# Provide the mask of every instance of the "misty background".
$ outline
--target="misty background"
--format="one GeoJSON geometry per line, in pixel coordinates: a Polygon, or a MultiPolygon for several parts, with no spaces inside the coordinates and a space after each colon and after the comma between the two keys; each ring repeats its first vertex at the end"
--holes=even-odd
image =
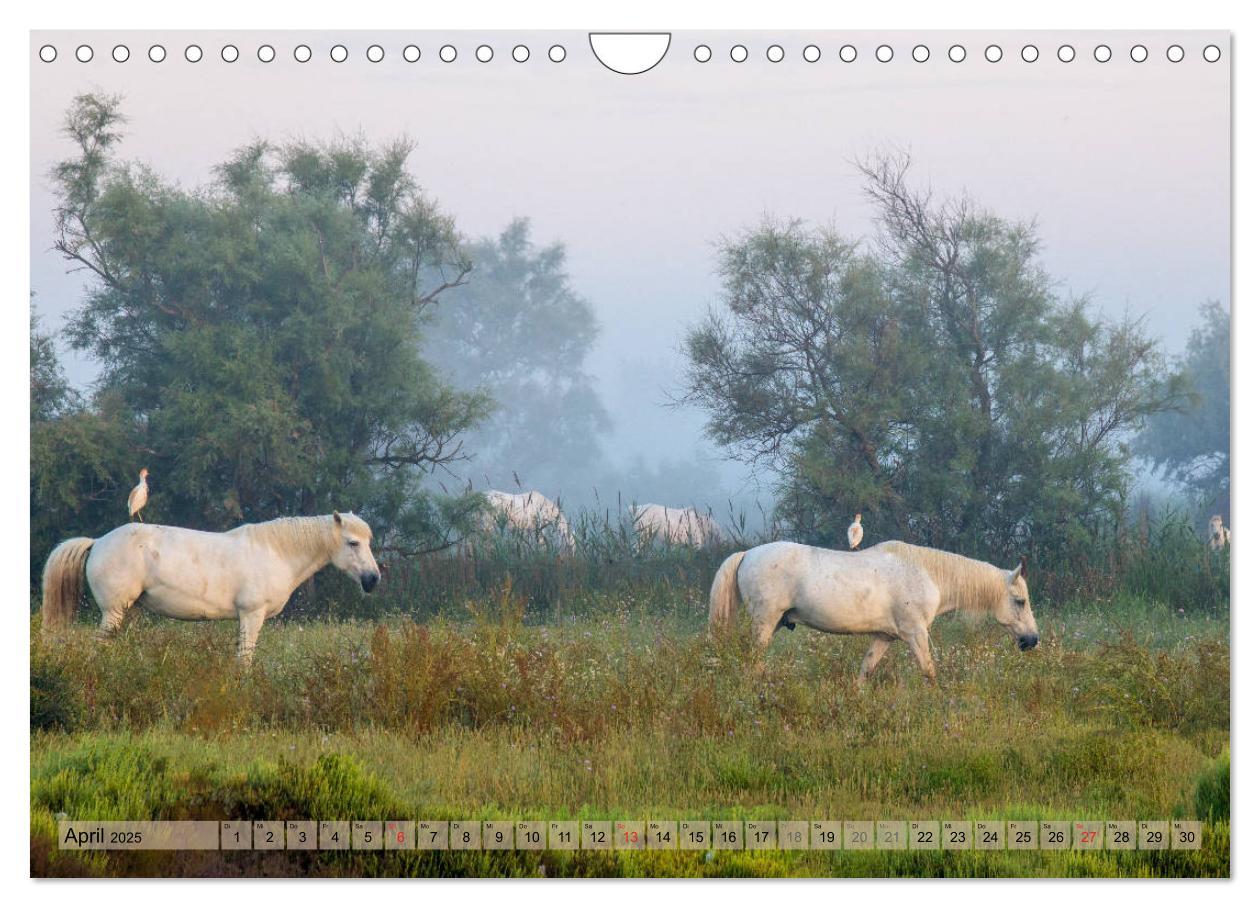
{"type": "MultiPolygon", "coordinates": [[[[1098,65],[1076,34],[1036,33],[1041,60],[1026,65],[1017,54],[1029,36],[996,33],[882,34],[675,34],[668,58],[644,76],[617,77],[592,58],[584,34],[423,34],[420,63],[404,62],[400,48],[413,38],[396,33],[340,35],[351,56],[343,65],[328,61],[328,36],[148,32],[94,37],[95,60],[77,63],[74,33],[35,33],[31,49],[53,42],[61,53],[53,65],[32,56],[31,277],[35,310],[54,328],[83,301],[84,280],[52,249],[54,197],[47,172],[71,150],[59,127],[73,96],[89,90],[123,94],[127,117],[121,157],[141,161],[187,189],[205,184],[233,150],[258,139],[324,141],[354,135],[375,146],[405,135],[415,142],[407,168],[482,259],[511,229],[522,230],[531,255],[561,255],[551,276],[574,309],[555,313],[567,330],[585,305],[591,316],[581,358],[563,363],[589,378],[588,421],[570,430],[588,442],[573,463],[545,463],[510,443],[493,458],[452,465],[447,482],[511,488],[511,458],[522,484],[586,505],[599,490],[638,499],[749,510],[772,504],[768,480],[729,460],[705,436],[701,411],[666,405],[684,386],[683,336],[722,296],[714,258],[720,242],[769,216],[801,219],[853,238],[870,237],[872,215],[851,162],[877,149],[896,148],[913,153],[916,181],[943,195],[965,193],[1006,219],[1037,219],[1041,263],[1069,295],[1087,295],[1107,316],[1139,315],[1172,354],[1181,351],[1207,299],[1229,304],[1230,166],[1229,57],[1209,65],[1197,53],[1204,36],[1090,33],[1090,43],[1111,42],[1113,61],[1098,65]],[[1078,43],[1077,61],[1062,65],[1052,52],[1064,40],[1078,43]],[[1162,50],[1175,40],[1188,48],[1185,62],[1169,64],[1162,50]],[[1140,40],[1152,51],[1143,65],[1129,61],[1126,47],[1140,40]],[[928,63],[911,62],[910,46],[923,39],[933,51],[928,63]],[[967,63],[950,64],[944,50],[956,42],[969,48],[967,63]],[[883,42],[897,49],[891,64],[875,64],[872,51],[883,42]],[[843,42],[858,47],[858,63],[843,65],[835,55],[843,42]],[[238,62],[222,63],[217,48],[230,41],[241,48],[238,62]],[[291,47],[303,41],[314,49],[311,63],[295,63],[291,47]],[[362,53],[373,42],[386,48],[385,61],[369,65],[362,53]],[[195,41],[206,53],[197,65],[183,60],[183,46],[195,41]],[[253,53],[262,42],[276,46],[276,61],[263,65],[253,53]],[[690,50],[702,42],[714,49],[712,62],[696,64],[690,50]],[[155,42],[167,48],[166,62],[153,65],[143,51],[155,42]],[[726,52],[738,42],[751,51],[747,63],[732,64],[726,52]],[[995,43],[1006,49],[1002,63],[984,62],[983,47],[995,43]],[[447,42],[460,50],[455,63],[439,63],[436,51],[447,42]],[[801,60],[800,49],[811,42],[824,51],[816,65],[801,60]],[[532,49],[528,63],[513,63],[509,49],[520,42],[532,49]],[[128,43],[131,60],[115,64],[107,47],[128,43]],[[472,51],[483,42],[496,51],[491,63],[478,63],[472,51]],[[546,59],[551,42],[567,46],[563,64],[546,59]],[[787,50],[779,65],[764,57],[771,42],[787,50]]],[[[425,352],[459,384],[472,385],[479,371],[437,347],[449,311],[480,291],[475,270],[469,283],[443,299],[425,352]]],[[[87,388],[99,372],[95,361],[63,346],[58,350],[72,384],[87,388]]],[[[483,428],[468,450],[503,442],[483,428]]]]}

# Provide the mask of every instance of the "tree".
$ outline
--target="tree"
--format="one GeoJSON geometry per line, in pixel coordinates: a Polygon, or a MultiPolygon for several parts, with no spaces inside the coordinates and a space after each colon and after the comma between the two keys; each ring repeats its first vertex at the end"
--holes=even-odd
{"type": "Polygon", "coordinates": [[[116,525],[125,514],[124,505],[128,487],[122,486],[134,461],[127,443],[126,421],[114,396],[104,396],[95,408],[88,407],[66,379],[56,354],[55,335],[42,331],[38,318],[32,314],[30,325],[30,462],[31,579],[36,583],[49,550],[65,537],[83,528],[116,525]]]}
{"type": "Polygon", "coordinates": [[[56,351],[55,336],[42,330],[39,318],[32,309],[30,316],[30,418],[32,423],[51,420],[80,406],[79,396],[67,381],[56,351]]]}
{"type": "MultiPolygon", "coordinates": [[[[460,504],[433,500],[420,492],[421,477],[464,457],[458,437],[488,410],[483,395],[458,391],[441,382],[420,355],[422,314],[448,290],[463,283],[470,271],[451,220],[423,194],[405,167],[411,144],[402,141],[372,149],[359,140],[247,146],[218,167],[213,185],[193,192],[168,183],[147,167],[115,161],[124,121],[118,98],[85,94],[74,101],[65,123],[77,153],[52,172],[59,193],[56,248],[91,280],[84,301],[66,328],[74,347],[91,352],[103,366],[95,401],[100,416],[113,411],[134,455],[125,476],[146,465],[155,473],[154,506],[167,520],[210,530],[279,516],[355,508],[385,533],[385,543],[412,544],[440,533],[442,521],[460,512],[460,504]]],[[[107,525],[64,527],[77,533],[107,529],[107,525]]]]}
{"type": "Polygon", "coordinates": [[[1082,301],[1060,301],[1037,261],[1037,240],[1031,224],[1008,222],[962,198],[939,201],[907,184],[908,158],[882,157],[859,165],[881,229],[872,247],[796,223],[767,222],[721,245],[724,304],[688,333],[689,368],[686,399],[708,411],[708,433],[739,458],[769,463],[780,477],[780,513],[803,537],[834,544],[859,510],[873,538],[901,537],[951,549],[993,554],[1079,543],[1098,522],[1118,516],[1127,488],[1125,439],[1150,415],[1175,404],[1185,393],[1178,382],[1169,383],[1158,347],[1134,320],[1108,325],[1082,301]]]}
{"type": "Polygon", "coordinates": [[[426,333],[425,354],[455,386],[467,390],[481,389],[496,402],[493,414],[465,436],[466,449],[473,455],[465,470],[473,482],[511,490],[518,483],[552,494],[577,490],[599,476],[603,457],[597,434],[610,423],[584,365],[599,332],[592,306],[572,290],[565,268],[565,250],[559,243],[538,249],[531,240],[529,221],[519,218],[508,225],[497,238],[474,241],[465,253],[475,268],[475,279],[442,301],[426,333]]]}
{"type": "Polygon", "coordinates": [[[1182,408],[1158,414],[1151,419],[1135,445],[1137,453],[1148,460],[1164,478],[1174,481],[1210,510],[1228,516],[1230,487],[1230,312],[1218,302],[1209,302],[1200,307],[1201,323],[1191,334],[1177,363],[1178,375],[1194,392],[1182,408]]]}

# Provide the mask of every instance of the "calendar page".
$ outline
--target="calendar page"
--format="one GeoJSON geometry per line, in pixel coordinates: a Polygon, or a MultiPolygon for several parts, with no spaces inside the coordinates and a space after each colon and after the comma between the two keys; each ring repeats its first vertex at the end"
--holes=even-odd
{"type": "Polygon", "coordinates": [[[1230,877],[1230,613],[1231,35],[1205,31],[348,31],[38,31],[30,34],[30,875],[37,877],[1230,877]]]}

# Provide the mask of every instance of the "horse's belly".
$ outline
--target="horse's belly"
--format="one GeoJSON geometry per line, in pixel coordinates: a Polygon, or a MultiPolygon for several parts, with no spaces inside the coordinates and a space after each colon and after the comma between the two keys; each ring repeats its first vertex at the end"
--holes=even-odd
{"type": "Polygon", "coordinates": [[[842,591],[811,589],[807,583],[794,599],[793,609],[799,622],[817,630],[835,634],[894,633],[895,629],[890,599],[886,591],[879,590],[872,584],[858,582],[849,584],[842,591]]]}
{"type": "Polygon", "coordinates": [[[234,618],[238,615],[232,602],[215,602],[198,594],[168,586],[158,586],[146,590],[139,603],[146,610],[165,617],[183,620],[214,620],[234,618]]]}

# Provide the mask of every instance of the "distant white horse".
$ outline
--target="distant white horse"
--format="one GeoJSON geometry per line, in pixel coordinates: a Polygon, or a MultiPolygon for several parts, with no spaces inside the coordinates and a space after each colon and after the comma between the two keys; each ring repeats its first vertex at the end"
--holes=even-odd
{"type": "Polygon", "coordinates": [[[642,543],[649,543],[655,541],[673,545],[689,546],[698,548],[717,544],[721,541],[722,535],[720,526],[710,515],[701,513],[693,508],[670,508],[657,504],[629,505],[629,511],[637,535],[642,543]]]}
{"type": "Polygon", "coordinates": [[[842,552],[787,542],[773,542],[730,556],[717,571],[710,593],[710,626],[728,625],[742,602],[750,616],[759,645],[766,647],[779,626],[794,630],[796,622],[832,634],[873,634],[873,641],[861,665],[858,682],[865,681],[895,639],[906,641],[928,681],[934,681],[936,672],[929,645],[929,627],[938,615],[959,609],[992,617],[1010,632],[1021,650],[1033,649],[1040,640],[1029,600],[1024,559],[1013,571],[940,550],[891,541],[857,552],[842,552]]]}
{"type": "Polygon", "coordinates": [[[1209,521],[1209,546],[1211,550],[1218,551],[1231,544],[1231,533],[1228,527],[1224,526],[1222,514],[1212,515],[1209,521]]]}
{"type": "Polygon", "coordinates": [[[494,532],[501,526],[515,532],[527,535],[536,543],[542,545],[556,537],[567,550],[572,551],[576,548],[575,539],[568,522],[558,505],[537,491],[515,494],[491,489],[484,494],[490,509],[485,515],[484,529],[488,532],[494,532]]]}
{"type": "Polygon", "coordinates": [[[371,551],[371,529],[352,513],[325,516],[288,518],[241,526],[222,534],[149,524],[126,524],[97,539],[72,538],[56,546],[43,571],[43,631],[49,633],[70,623],[82,598],[84,576],[101,612],[100,634],[107,636],[120,626],[129,608],[137,602],[152,613],[183,620],[239,619],[238,658],[247,665],[251,660],[262,623],[282,611],[293,591],[316,572],[330,563],[358,581],[365,592],[371,592],[381,576],[371,551]]]}

